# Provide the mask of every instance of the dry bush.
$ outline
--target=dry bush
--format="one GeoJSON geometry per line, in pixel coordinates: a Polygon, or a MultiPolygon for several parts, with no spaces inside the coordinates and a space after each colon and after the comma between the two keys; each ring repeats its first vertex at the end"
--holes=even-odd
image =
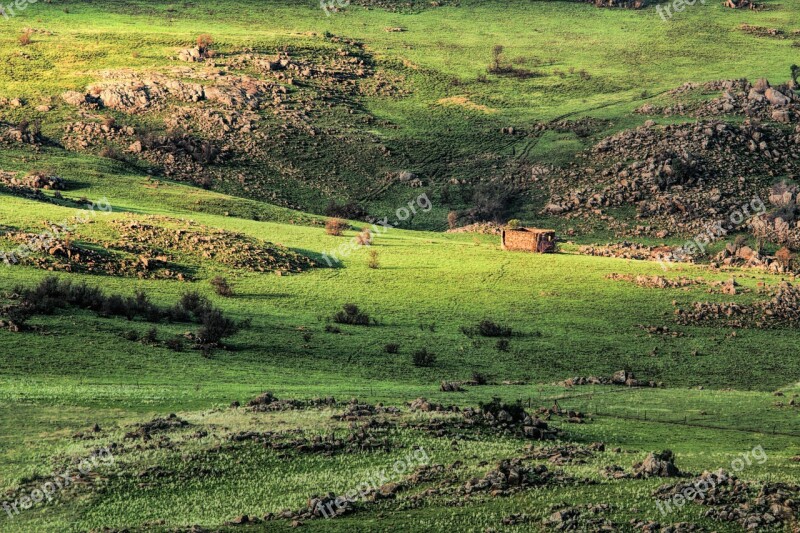
{"type": "Polygon", "coordinates": [[[325,230],[326,234],[334,236],[341,236],[345,230],[349,228],[348,224],[344,221],[337,218],[328,219],[325,224],[325,230]]]}
{"type": "Polygon", "coordinates": [[[784,246],[776,252],[775,257],[779,264],[783,267],[788,270],[791,268],[793,261],[794,256],[789,248],[784,246]]]}
{"type": "Polygon", "coordinates": [[[21,46],[26,46],[32,43],[32,32],[30,31],[25,31],[18,37],[18,41],[21,46]]]}
{"type": "Polygon", "coordinates": [[[369,227],[364,227],[361,231],[356,238],[357,244],[364,246],[369,246],[373,244],[373,233],[369,227]]]}
{"type": "Polygon", "coordinates": [[[456,211],[450,211],[447,216],[448,227],[451,229],[455,229],[458,225],[459,215],[456,211]]]}
{"type": "Polygon", "coordinates": [[[214,42],[213,37],[209,34],[201,34],[196,38],[196,43],[199,49],[203,51],[207,51],[214,42]]]}

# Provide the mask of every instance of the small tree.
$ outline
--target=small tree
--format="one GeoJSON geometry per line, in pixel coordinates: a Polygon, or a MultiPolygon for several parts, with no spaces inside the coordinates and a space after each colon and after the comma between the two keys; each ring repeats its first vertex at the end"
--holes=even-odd
{"type": "Polygon", "coordinates": [[[504,46],[498,44],[493,46],[492,53],[492,70],[496,72],[501,70],[501,66],[503,58],[504,46]]]}
{"type": "Polygon", "coordinates": [[[793,64],[790,68],[791,72],[791,76],[794,83],[796,86],[798,83],[798,77],[800,77],[800,66],[793,64]]]}
{"type": "Polygon", "coordinates": [[[522,225],[520,220],[516,219],[512,219],[508,221],[507,225],[509,229],[519,229],[522,225]]]}
{"type": "Polygon", "coordinates": [[[368,267],[372,269],[378,269],[380,266],[379,258],[379,254],[377,250],[371,249],[369,255],[368,267]]]}

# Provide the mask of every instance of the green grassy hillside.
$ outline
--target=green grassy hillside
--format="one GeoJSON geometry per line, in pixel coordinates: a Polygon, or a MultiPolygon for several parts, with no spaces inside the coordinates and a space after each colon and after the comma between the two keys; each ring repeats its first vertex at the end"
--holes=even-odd
{"type": "MultiPolygon", "coordinates": [[[[546,520],[563,509],[582,509],[575,530],[641,530],[648,521],[693,524],[708,531],[741,531],[742,523],[707,515],[710,506],[694,502],[662,516],[654,490],[673,479],[631,476],[648,452],[671,449],[688,480],[761,448],[768,457],[739,471],[753,502],[763,484],[799,484],[800,476],[797,417],[800,371],[797,323],[734,327],[721,320],[681,325],[674,312],[701,302],[758,306],[794,275],[676,263],[665,272],[658,263],[582,255],[580,244],[625,238],[603,223],[562,236],[559,253],[543,255],[501,250],[499,235],[443,232],[449,211],[469,209],[482,182],[496,188],[520,181],[509,209],[527,223],[575,229],[575,220],[541,215],[550,191],[529,179],[533,166],[566,165],[601,138],[643,124],[648,117],[631,113],[645,102],[668,105],[678,100],[665,92],[689,81],[766,77],[782,83],[797,59],[798,2],[768,3],[764,11],[730,10],[715,3],[697,4],[664,23],[652,5],[641,10],[599,9],[584,3],[467,0],[396,7],[396,2],[358,2],[328,16],[312,1],[172,3],[55,1],[35,4],[0,24],[0,133],[26,123],[42,137],[32,144],[2,140],[0,170],[21,177],[35,171],[64,179],[64,190],[31,194],[0,182],[0,250],[8,253],[54,224],[73,220],[89,202],[105,200],[112,208],[74,226],[64,247],[112,270],[92,273],[81,260],[42,251],[18,265],[0,265],[0,319],[21,300],[15,292],[53,275],[127,298],[143,291],[157,307],[170,309],[188,292],[196,291],[243,328],[213,349],[196,349],[198,321],[116,317],[70,306],[32,315],[20,332],[4,321],[0,333],[0,503],[12,502],[108,446],[114,463],[102,463],[68,489],[19,513],[0,512],[1,531],[275,531],[298,527],[313,531],[531,531],[560,529],[546,520]],[[163,107],[135,113],[69,105],[60,96],[104,80],[104,71],[166,72],[195,65],[169,59],[205,33],[213,35],[216,70],[267,79],[288,89],[284,107],[260,108],[255,133],[217,139],[216,132],[165,127],[175,108],[210,108],[166,99],[163,107]],[[65,126],[79,122],[133,129],[144,137],[176,135],[225,144],[230,156],[213,164],[205,188],[192,172],[170,175],[159,162],[124,151],[134,135],[75,149],[65,126]],[[421,448],[438,468],[405,470],[388,481],[403,485],[393,496],[361,499],[350,514],[333,519],[283,518],[261,521],[266,514],[305,508],[312,495],[347,493],[376,469],[386,469],[421,448]],[[227,63],[248,54],[283,54],[325,71],[356,65],[367,72],[334,82],[319,76],[293,81],[227,63]],[[555,438],[544,443],[463,413],[495,398],[543,418],[555,438]],[[341,237],[327,234],[325,213],[330,201],[359,203],[368,214],[396,225],[376,232],[373,244],[340,253],[369,223],[353,219],[341,237]],[[543,464],[554,477],[501,494],[463,488],[512,457],[528,468],[543,464]],[[563,385],[571,377],[609,376],[622,369],[661,386],[563,385]],[[530,71],[521,77],[486,73],[496,43],[515,68],[530,71]],[[593,117],[589,133],[536,128],[542,122],[593,117]],[[246,403],[266,391],[294,403],[282,410],[254,410],[246,403]],[[611,274],[661,277],[685,285],[666,289],[610,278],[611,274]],[[369,325],[339,324],[333,317],[350,303],[370,317],[369,325]],[[457,410],[415,412],[407,403],[422,397],[457,410]],[[781,30],[780,39],[741,32],[742,22],[781,30]],[[497,337],[473,332],[483,320],[512,330],[497,337]],[[371,406],[370,414],[347,417],[351,397],[371,406]],[[211,286],[216,276],[232,284],[233,296],[218,295],[211,286]],[[172,414],[161,428],[146,431],[140,424],[172,414]],[[616,480],[601,473],[614,464],[630,475],[616,480]],[[234,140],[259,139],[251,157],[234,140]],[[419,185],[390,178],[403,171],[415,173],[419,185]],[[441,382],[461,382],[462,392],[442,392],[441,382]],[[736,294],[722,292],[731,276],[738,282],[736,294]],[[232,524],[241,515],[260,518],[258,523],[232,524]],[[25,47],[18,41],[25,28],[35,29],[25,47]],[[399,215],[410,203],[418,211],[412,218],[399,215]],[[414,364],[421,353],[434,356],[430,364],[414,364]],[[330,267],[324,259],[335,253],[343,260],[330,267]],[[595,514],[580,506],[610,504],[595,514]],[[296,257],[296,272],[279,262],[296,257]],[[218,251],[199,245],[208,235],[218,251]],[[569,460],[549,458],[565,449],[569,460]],[[168,344],[183,338],[181,351],[168,344]]],[[[800,517],[792,503],[778,521],[759,523],[759,530],[792,531],[800,517]]],[[[621,208],[614,215],[636,225],[634,210],[621,208]]],[[[658,123],[694,122],[692,116],[668,116],[658,123]]]]}

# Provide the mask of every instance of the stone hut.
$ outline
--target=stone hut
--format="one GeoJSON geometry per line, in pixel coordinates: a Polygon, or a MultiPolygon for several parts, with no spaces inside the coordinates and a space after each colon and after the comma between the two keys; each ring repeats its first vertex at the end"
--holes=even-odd
{"type": "Polygon", "coordinates": [[[503,250],[520,250],[538,253],[552,253],[556,252],[556,235],[555,230],[531,228],[504,228],[501,233],[501,241],[503,250]]]}

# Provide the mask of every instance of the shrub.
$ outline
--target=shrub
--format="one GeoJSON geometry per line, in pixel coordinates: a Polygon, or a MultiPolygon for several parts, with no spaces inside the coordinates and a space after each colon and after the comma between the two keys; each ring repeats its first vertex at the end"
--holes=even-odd
{"type": "Polygon", "coordinates": [[[495,346],[498,351],[507,352],[508,352],[510,348],[510,344],[508,340],[506,339],[502,339],[498,340],[495,346]]]}
{"type": "Polygon", "coordinates": [[[399,353],[400,345],[396,343],[389,343],[385,345],[384,349],[386,353],[391,354],[395,354],[399,353]]]}
{"type": "Polygon", "coordinates": [[[512,329],[508,327],[504,327],[490,320],[482,320],[478,325],[477,330],[480,335],[486,337],[510,337],[512,334],[512,329]]]}
{"type": "Polygon", "coordinates": [[[368,326],[370,323],[370,318],[367,314],[363,312],[354,304],[349,303],[344,305],[342,310],[337,312],[333,317],[333,321],[341,324],[360,325],[368,326]]]}
{"type": "MultiPolygon", "coordinates": [[[[8,306],[2,313],[15,323],[24,324],[22,312],[29,317],[35,314],[51,314],[57,309],[71,306],[94,311],[103,317],[122,316],[132,320],[138,316],[149,322],[156,323],[165,319],[177,322],[195,322],[201,325],[197,336],[201,344],[211,349],[223,339],[250,325],[249,320],[237,323],[224,317],[219,309],[214,308],[208,299],[195,292],[186,292],[172,308],[160,308],[150,303],[148,296],[140,291],[133,297],[124,297],[117,295],[106,296],[99,288],[89,287],[84,283],[74,284],[68,280],[61,281],[58,277],[51,276],[44,279],[32,288],[16,287],[12,298],[20,301],[18,305],[8,306]]],[[[157,331],[153,327],[143,339],[144,342],[157,343],[157,331]]]]}
{"type": "Polygon", "coordinates": [[[368,263],[368,267],[372,269],[378,269],[380,266],[379,259],[379,255],[378,251],[373,249],[374,250],[370,250],[368,263]]]}
{"type": "Polygon", "coordinates": [[[429,367],[434,365],[436,361],[435,355],[431,353],[425,348],[415,351],[412,355],[412,361],[414,366],[421,367],[429,367]]]}
{"type": "Polygon", "coordinates": [[[196,42],[198,48],[202,51],[208,51],[210,47],[214,42],[213,37],[209,34],[202,34],[197,37],[196,42]]]}
{"type": "Polygon", "coordinates": [[[513,229],[517,229],[523,226],[520,220],[516,219],[510,219],[507,224],[508,228],[513,229]]]}
{"type": "Polygon", "coordinates": [[[22,34],[18,36],[18,41],[21,46],[28,46],[32,41],[32,31],[29,30],[22,33],[22,34]]]}
{"type": "Polygon", "coordinates": [[[99,155],[100,157],[120,161],[125,161],[125,156],[120,150],[113,146],[105,146],[100,150],[99,155]]]}
{"type": "Polygon", "coordinates": [[[214,308],[210,308],[205,311],[201,318],[201,326],[198,331],[197,336],[200,345],[218,346],[223,339],[238,333],[239,326],[233,321],[223,316],[221,311],[214,308]]]}
{"type": "Polygon", "coordinates": [[[217,295],[225,297],[229,297],[233,296],[233,290],[226,278],[219,276],[215,276],[210,282],[214,290],[217,295]]]}
{"type": "Polygon", "coordinates": [[[134,342],[139,340],[139,335],[137,331],[133,330],[129,330],[125,332],[124,332],[122,336],[127,340],[129,341],[133,341],[134,342]]]}
{"type": "Polygon", "coordinates": [[[366,217],[367,213],[365,209],[357,203],[350,201],[344,204],[339,204],[331,199],[325,211],[326,216],[335,218],[354,219],[361,219],[366,217]]]}
{"type": "Polygon", "coordinates": [[[513,187],[487,184],[481,184],[472,191],[472,196],[470,202],[473,206],[465,212],[466,215],[472,222],[489,221],[499,222],[506,219],[507,214],[515,197],[518,196],[517,192],[513,187]]]}
{"type": "Polygon", "coordinates": [[[170,349],[174,351],[179,351],[177,352],[183,351],[184,347],[184,339],[179,335],[166,340],[165,345],[170,349]]]}
{"type": "Polygon", "coordinates": [[[372,245],[373,241],[373,233],[369,227],[364,227],[361,231],[356,238],[356,242],[360,245],[364,246],[368,246],[372,245]]]}
{"type": "Polygon", "coordinates": [[[498,44],[493,46],[492,53],[492,63],[489,69],[490,72],[496,72],[502,70],[502,65],[504,50],[504,46],[498,44]]]}
{"type": "Polygon", "coordinates": [[[784,246],[776,252],[775,257],[779,264],[785,269],[790,269],[792,265],[793,259],[793,255],[790,249],[784,246]]]}
{"type": "Polygon", "coordinates": [[[325,230],[326,234],[334,236],[341,236],[345,230],[349,228],[348,224],[344,221],[336,218],[332,218],[327,220],[325,224],[325,230]]]}
{"type": "Polygon", "coordinates": [[[486,413],[490,413],[496,417],[501,411],[504,411],[510,415],[514,421],[523,421],[527,415],[523,407],[519,401],[514,404],[507,404],[502,402],[500,398],[494,397],[492,401],[487,403],[479,402],[479,407],[482,412],[486,413]]]}
{"type": "Polygon", "coordinates": [[[196,317],[202,316],[205,312],[211,308],[211,303],[206,297],[201,295],[196,291],[190,291],[183,294],[179,302],[179,306],[186,312],[192,314],[196,317]]]}
{"type": "Polygon", "coordinates": [[[116,119],[112,116],[107,116],[103,118],[103,125],[107,127],[108,128],[113,128],[116,124],[116,119]]]}
{"type": "Polygon", "coordinates": [[[157,344],[158,340],[158,333],[156,328],[152,326],[142,338],[143,343],[152,345],[157,344]]]}
{"type": "Polygon", "coordinates": [[[450,211],[447,216],[447,220],[449,229],[455,229],[458,225],[459,216],[457,212],[455,211],[450,211]]]}
{"type": "Polygon", "coordinates": [[[8,306],[4,311],[5,316],[10,324],[10,329],[17,331],[25,329],[27,321],[36,314],[34,307],[24,302],[19,304],[8,306]]]}
{"type": "Polygon", "coordinates": [[[488,383],[488,379],[486,375],[482,373],[478,372],[473,372],[472,375],[472,382],[477,385],[485,385],[488,383]]]}
{"type": "Polygon", "coordinates": [[[325,326],[325,331],[328,333],[333,333],[337,334],[341,333],[341,329],[335,326],[329,324],[325,326]]]}

